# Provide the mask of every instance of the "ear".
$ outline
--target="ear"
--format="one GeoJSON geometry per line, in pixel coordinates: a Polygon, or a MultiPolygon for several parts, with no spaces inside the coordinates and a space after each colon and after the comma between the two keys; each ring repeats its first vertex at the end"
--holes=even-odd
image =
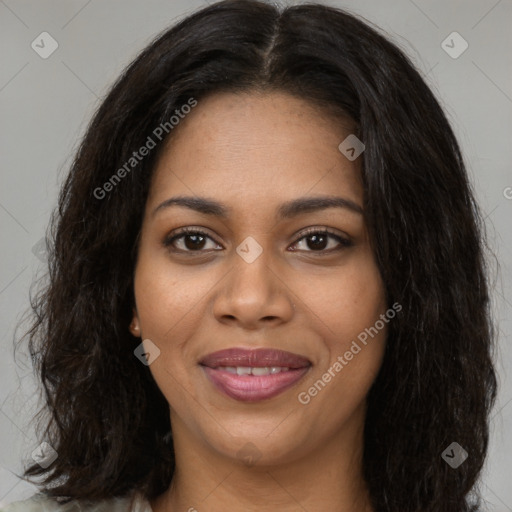
{"type": "Polygon", "coordinates": [[[131,333],[134,337],[141,337],[141,335],[139,321],[138,315],[136,310],[134,307],[133,312],[133,316],[132,321],[130,324],[129,329],[131,333]]]}

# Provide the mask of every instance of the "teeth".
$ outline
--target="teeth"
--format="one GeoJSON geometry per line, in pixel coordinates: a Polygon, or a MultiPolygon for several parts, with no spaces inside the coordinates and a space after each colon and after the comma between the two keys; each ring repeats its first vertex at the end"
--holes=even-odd
{"type": "Polygon", "coordinates": [[[262,376],[271,374],[275,374],[283,372],[289,371],[289,367],[219,367],[216,369],[222,369],[227,372],[241,376],[246,375],[262,376]]]}
{"type": "Polygon", "coordinates": [[[287,371],[290,369],[287,367],[271,367],[270,369],[270,373],[273,374],[287,371]]]}
{"type": "Polygon", "coordinates": [[[271,369],[267,368],[269,367],[258,368],[254,367],[256,368],[252,368],[252,375],[260,376],[263,375],[268,375],[271,373],[271,369]]]}

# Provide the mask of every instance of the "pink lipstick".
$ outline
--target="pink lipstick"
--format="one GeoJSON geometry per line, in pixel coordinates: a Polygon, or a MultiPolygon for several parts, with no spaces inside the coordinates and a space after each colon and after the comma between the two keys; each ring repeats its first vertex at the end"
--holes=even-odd
{"type": "Polygon", "coordinates": [[[254,349],[232,348],[210,354],[201,360],[200,364],[209,379],[215,386],[219,390],[232,398],[242,401],[253,402],[271,398],[281,393],[295,384],[306,374],[312,363],[306,358],[293,353],[274,349],[254,349]]]}

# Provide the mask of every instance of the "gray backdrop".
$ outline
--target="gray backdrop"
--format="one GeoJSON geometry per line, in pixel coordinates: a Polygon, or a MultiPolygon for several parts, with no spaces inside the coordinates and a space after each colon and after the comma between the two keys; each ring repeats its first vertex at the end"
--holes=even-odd
{"type": "MultiPolygon", "coordinates": [[[[56,200],[59,186],[87,123],[109,86],[129,61],[160,31],[207,3],[203,1],[139,0],[0,0],[0,36],[1,40],[0,97],[1,118],[0,156],[1,162],[0,215],[2,264],[0,268],[1,353],[0,364],[0,505],[31,496],[37,489],[19,479],[12,473],[21,472],[23,460],[28,460],[40,444],[30,420],[38,405],[35,385],[26,348],[19,352],[16,364],[13,357],[13,329],[27,307],[30,284],[43,269],[44,249],[40,242],[56,200]]],[[[499,322],[498,368],[501,388],[492,421],[492,442],[481,488],[491,511],[512,511],[512,388],[511,383],[512,351],[510,345],[512,298],[511,282],[512,244],[510,225],[512,210],[512,146],[510,138],[512,115],[512,0],[330,0],[330,5],[344,7],[378,25],[412,58],[445,108],[460,141],[479,200],[485,213],[491,245],[500,260],[501,270],[496,275],[494,298],[495,317],[499,322]]]]}

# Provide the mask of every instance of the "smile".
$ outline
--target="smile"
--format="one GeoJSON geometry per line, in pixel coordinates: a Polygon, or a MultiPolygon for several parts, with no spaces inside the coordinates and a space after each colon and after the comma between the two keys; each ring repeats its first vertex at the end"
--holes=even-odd
{"type": "Polygon", "coordinates": [[[249,402],[254,402],[269,399],[280,394],[301,380],[311,367],[311,362],[305,357],[285,351],[270,349],[253,349],[253,350],[233,348],[213,353],[202,360],[200,364],[207,377],[217,390],[234,399],[249,402]]]}

